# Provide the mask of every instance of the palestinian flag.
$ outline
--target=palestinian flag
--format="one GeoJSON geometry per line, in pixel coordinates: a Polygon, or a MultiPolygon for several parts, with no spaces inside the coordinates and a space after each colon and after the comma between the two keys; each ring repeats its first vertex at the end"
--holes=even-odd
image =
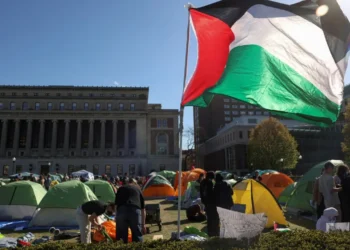
{"type": "Polygon", "coordinates": [[[287,5],[264,0],[228,0],[215,3],[199,8],[190,9],[191,22],[198,41],[198,59],[196,69],[184,92],[182,102],[182,106],[207,106],[215,94],[225,95],[263,108],[281,116],[324,126],[328,126],[337,120],[343,96],[344,75],[347,65],[347,59],[346,55],[349,49],[349,39],[350,25],[348,20],[342,12],[336,0],[305,1],[292,5],[287,5]],[[322,5],[327,5],[329,9],[327,14],[321,17],[316,16],[316,9],[322,5]]]}

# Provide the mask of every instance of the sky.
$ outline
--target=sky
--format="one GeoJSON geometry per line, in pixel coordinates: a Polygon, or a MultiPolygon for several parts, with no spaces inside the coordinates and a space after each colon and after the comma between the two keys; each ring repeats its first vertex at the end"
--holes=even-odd
{"type": "MultiPolygon", "coordinates": [[[[0,0],[0,85],[65,85],[88,86],[150,86],[149,102],[162,104],[163,108],[179,109],[183,84],[187,19],[187,10],[183,7],[189,0],[104,0],[100,1],[90,0],[58,0],[54,1],[40,0],[0,0]]],[[[187,79],[189,79],[195,68],[197,55],[196,39],[191,31],[188,61],[188,72],[187,79]]],[[[193,117],[192,108],[185,108],[184,128],[193,127],[193,117]]],[[[350,18],[350,0],[339,0],[346,15],[350,18]]],[[[191,4],[198,7],[214,2],[216,0],[192,0],[191,4]]],[[[279,2],[290,4],[298,1],[290,0],[280,0],[279,2]]],[[[350,82],[350,74],[348,69],[345,82],[350,82]]]]}

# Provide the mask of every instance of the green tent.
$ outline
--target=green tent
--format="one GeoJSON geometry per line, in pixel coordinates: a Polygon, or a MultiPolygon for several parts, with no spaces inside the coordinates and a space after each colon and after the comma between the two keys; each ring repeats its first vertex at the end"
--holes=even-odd
{"type": "Polygon", "coordinates": [[[316,165],[305,174],[297,183],[286,205],[287,211],[296,212],[310,212],[315,213],[314,208],[310,204],[310,202],[313,198],[313,189],[316,178],[321,174],[322,169],[327,162],[330,162],[336,167],[344,162],[340,160],[331,160],[329,161],[325,161],[320,163],[316,165]]]}
{"type": "Polygon", "coordinates": [[[200,198],[200,183],[197,181],[191,181],[193,182],[188,182],[187,187],[187,189],[184,196],[182,200],[182,208],[185,209],[192,205],[192,202],[197,199],[200,198]]]}
{"type": "Polygon", "coordinates": [[[40,184],[28,181],[20,181],[14,182],[0,187],[0,220],[11,220],[22,219],[33,216],[37,206],[41,201],[46,194],[46,191],[40,184]]]}
{"type": "Polygon", "coordinates": [[[176,177],[176,173],[177,172],[164,170],[157,173],[157,174],[162,176],[166,178],[170,183],[174,183],[175,175],[176,177]]]}
{"type": "Polygon", "coordinates": [[[99,200],[106,202],[111,201],[115,202],[114,201],[115,199],[115,194],[113,189],[110,183],[106,181],[102,180],[93,180],[85,183],[93,192],[99,200]]]}
{"type": "Polygon", "coordinates": [[[98,200],[96,196],[88,186],[78,180],[71,180],[73,181],[64,182],[56,185],[49,190],[38,206],[39,209],[30,223],[28,227],[48,227],[73,226],[77,226],[76,217],[76,209],[86,202],[93,200],[98,200]]]}
{"type": "Polygon", "coordinates": [[[296,181],[295,183],[293,183],[288,186],[283,190],[278,199],[279,204],[283,206],[285,206],[291,195],[294,190],[297,183],[296,181]]]}
{"type": "Polygon", "coordinates": [[[54,181],[56,180],[57,181],[61,183],[63,179],[61,175],[57,174],[52,174],[50,173],[51,180],[54,181]]]}

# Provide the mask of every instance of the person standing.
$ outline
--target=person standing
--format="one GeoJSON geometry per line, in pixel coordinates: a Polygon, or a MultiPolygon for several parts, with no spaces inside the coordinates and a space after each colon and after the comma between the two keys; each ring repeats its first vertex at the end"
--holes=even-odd
{"type": "Polygon", "coordinates": [[[231,186],[226,182],[223,179],[222,175],[220,174],[216,174],[214,192],[214,194],[216,198],[216,206],[219,207],[230,210],[232,208],[233,204],[232,196],[233,194],[233,190],[231,186]]]}
{"type": "Polygon", "coordinates": [[[44,185],[45,189],[48,191],[50,187],[51,183],[51,178],[50,174],[48,174],[45,180],[44,185]]]}
{"type": "Polygon", "coordinates": [[[144,198],[140,188],[135,185],[126,184],[120,187],[117,192],[115,200],[116,210],[116,224],[117,240],[122,239],[126,244],[128,241],[128,228],[130,228],[132,233],[132,242],[143,242],[143,235],[146,231],[145,224],[146,215],[144,198]]]}
{"type": "Polygon", "coordinates": [[[214,192],[213,182],[214,176],[215,178],[214,172],[208,172],[205,179],[200,183],[200,194],[201,200],[205,207],[205,210],[207,218],[207,226],[208,236],[211,237],[219,236],[219,216],[217,212],[216,205],[216,198],[214,192]]]}
{"type": "Polygon", "coordinates": [[[319,179],[319,191],[322,195],[324,199],[325,208],[335,207],[339,212],[340,208],[340,203],[339,198],[337,193],[342,190],[340,189],[342,188],[337,188],[334,181],[333,174],[334,165],[332,163],[328,162],[325,165],[324,169],[325,169],[323,174],[322,175],[319,179]]]}
{"type": "MultiPolygon", "coordinates": [[[[345,179],[348,173],[349,169],[345,164],[342,164],[337,167],[337,171],[335,176],[334,177],[335,186],[338,188],[342,187],[343,180],[345,179]]],[[[338,192],[339,202],[340,200],[340,206],[339,215],[341,219],[342,223],[343,221],[343,214],[344,214],[346,209],[344,205],[345,205],[345,199],[346,199],[345,195],[346,195],[344,191],[342,190],[338,192]]]]}
{"type": "Polygon", "coordinates": [[[97,227],[97,230],[101,230],[102,226],[98,222],[98,217],[105,213],[111,214],[115,212],[115,207],[114,203],[110,202],[111,203],[105,203],[98,200],[92,200],[94,201],[89,201],[83,204],[77,208],[76,215],[76,219],[79,226],[81,243],[86,244],[91,243],[91,225],[97,227]]]}

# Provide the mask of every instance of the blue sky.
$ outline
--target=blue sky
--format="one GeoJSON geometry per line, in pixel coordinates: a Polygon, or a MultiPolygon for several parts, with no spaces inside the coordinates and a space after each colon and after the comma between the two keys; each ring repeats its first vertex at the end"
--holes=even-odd
{"type": "MultiPolygon", "coordinates": [[[[187,12],[183,7],[189,0],[105,0],[101,1],[89,0],[62,0],[58,1],[34,0],[0,0],[0,84],[23,85],[73,85],[96,86],[150,86],[150,102],[161,103],[164,108],[179,108],[182,91],[187,17],[187,12]]],[[[192,33],[190,41],[188,79],[192,74],[196,61],[196,41],[192,33]]],[[[193,126],[192,115],[192,108],[185,108],[185,128],[193,126]]],[[[346,14],[350,17],[350,0],[339,0],[346,14]]],[[[214,2],[213,0],[191,0],[192,4],[197,7],[214,2]]],[[[297,1],[289,0],[280,0],[284,3],[292,3],[297,1]]],[[[348,72],[346,82],[350,81],[348,72]]]]}

